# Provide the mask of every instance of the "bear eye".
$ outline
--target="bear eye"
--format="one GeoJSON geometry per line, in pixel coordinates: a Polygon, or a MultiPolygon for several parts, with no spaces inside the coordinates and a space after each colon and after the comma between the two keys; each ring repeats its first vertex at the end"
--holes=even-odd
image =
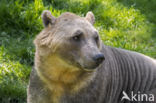
{"type": "Polygon", "coordinates": [[[95,39],[94,37],[96,43],[98,43],[99,39],[99,38],[98,34],[96,37],[95,35],[95,39]]]}
{"type": "Polygon", "coordinates": [[[72,39],[75,41],[80,41],[81,35],[75,35],[77,36],[73,36],[72,39]]]}
{"type": "Polygon", "coordinates": [[[74,34],[76,35],[71,38],[75,41],[80,41],[82,34],[83,36],[83,31],[82,33],[80,30],[76,31],[74,34]]]}

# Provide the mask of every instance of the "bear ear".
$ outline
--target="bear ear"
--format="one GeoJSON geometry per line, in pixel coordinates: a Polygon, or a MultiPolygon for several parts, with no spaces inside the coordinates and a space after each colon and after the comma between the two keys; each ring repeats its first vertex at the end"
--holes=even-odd
{"type": "Polygon", "coordinates": [[[47,10],[44,10],[42,14],[42,20],[45,28],[46,27],[50,24],[53,25],[55,23],[56,19],[54,16],[52,16],[51,12],[47,10]]]}
{"type": "Polygon", "coordinates": [[[90,11],[86,14],[86,18],[85,16],[86,20],[87,20],[93,25],[95,23],[95,19],[94,14],[90,11]]]}

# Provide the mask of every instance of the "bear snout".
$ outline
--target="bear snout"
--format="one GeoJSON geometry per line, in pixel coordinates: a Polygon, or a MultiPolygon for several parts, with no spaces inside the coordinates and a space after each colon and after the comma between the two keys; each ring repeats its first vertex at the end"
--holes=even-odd
{"type": "Polygon", "coordinates": [[[102,53],[100,54],[96,54],[93,58],[93,59],[96,63],[98,65],[102,63],[105,58],[103,54],[102,53]]]}

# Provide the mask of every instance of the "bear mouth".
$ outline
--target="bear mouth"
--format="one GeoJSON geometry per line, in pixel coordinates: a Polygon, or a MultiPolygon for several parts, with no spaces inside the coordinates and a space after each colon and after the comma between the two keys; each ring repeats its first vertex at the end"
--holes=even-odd
{"type": "Polygon", "coordinates": [[[74,61],[71,62],[66,60],[66,64],[67,62],[68,64],[78,68],[83,71],[89,71],[87,72],[91,71],[90,72],[95,70],[97,67],[98,66],[90,67],[82,66],[81,64],[77,62],[72,62],[74,61]]]}
{"type": "Polygon", "coordinates": [[[101,65],[96,65],[88,67],[87,66],[83,66],[79,63],[75,63],[75,66],[79,68],[84,71],[91,71],[89,72],[93,71],[97,70],[95,69],[97,68],[101,65]]]}
{"type": "Polygon", "coordinates": [[[95,71],[97,67],[98,68],[100,66],[96,64],[91,66],[84,66],[82,65],[78,62],[74,62],[74,60],[69,60],[62,58],[61,58],[63,61],[69,65],[73,66],[80,69],[80,70],[85,71],[95,71]]]}

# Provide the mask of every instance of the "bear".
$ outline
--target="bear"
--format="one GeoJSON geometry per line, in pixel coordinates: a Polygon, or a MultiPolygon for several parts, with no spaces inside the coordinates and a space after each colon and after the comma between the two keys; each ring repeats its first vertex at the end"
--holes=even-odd
{"type": "MultiPolygon", "coordinates": [[[[27,103],[124,103],[129,103],[131,99],[127,100],[122,98],[126,92],[130,96],[131,92],[138,93],[146,93],[147,95],[151,95],[153,102],[155,102],[154,97],[156,94],[156,60],[137,52],[116,48],[104,45],[101,40],[97,29],[94,27],[95,19],[94,15],[90,10],[85,17],[81,17],[73,13],[67,12],[62,14],[57,18],[52,15],[50,11],[44,10],[42,14],[42,18],[44,29],[35,37],[34,43],[36,48],[35,57],[35,65],[31,72],[30,79],[27,91],[27,103]]],[[[144,98],[142,102],[146,102],[144,98]]]]}

